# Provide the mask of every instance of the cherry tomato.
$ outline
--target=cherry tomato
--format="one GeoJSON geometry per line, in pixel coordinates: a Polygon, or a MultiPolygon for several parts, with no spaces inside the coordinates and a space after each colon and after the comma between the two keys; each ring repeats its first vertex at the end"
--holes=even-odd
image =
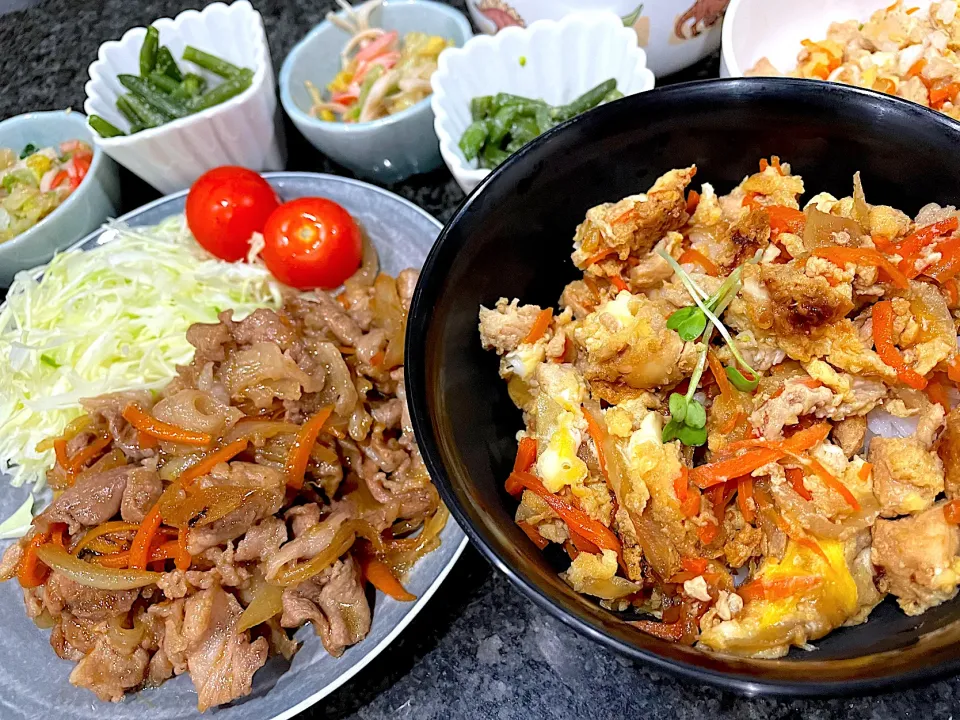
{"type": "Polygon", "coordinates": [[[362,257],[362,240],[359,226],[342,206],[326,198],[306,197],[284,203],[268,218],[264,232],[265,244],[262,256],[268,268],[279,281],[302,290],[319,288],[332,289],[340,285],[359,268],[362,257]]]}
{"type": "Polygon", "coordinates": [[[186,202],[186,217],[189,228],[201,246],[217,257],[230,262],[244,259],[249,251],[250,240],[254,232],[263,232],[267,218],[280,205],[274,189],[258,173],[242,167],[222,166],[206,172],[195,181],[188,194],[186,202]]]}

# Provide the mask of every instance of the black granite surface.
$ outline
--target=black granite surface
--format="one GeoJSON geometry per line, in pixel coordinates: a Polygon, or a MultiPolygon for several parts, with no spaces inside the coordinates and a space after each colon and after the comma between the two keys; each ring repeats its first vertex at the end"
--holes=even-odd
{"type": "MultiPolygon", "coordinates": [[[[301,717],[376,720],[588,718],[595,720],[631,718],[683,720],[687,718],[815,719],[960,718],[960,678],[917,689],[871,698],[817,701],[779,701],[743,698],[649,670],[584,639],[525,600],[470,547],[427,607],[393,644],[353,680],[301,717]]],[[[195,0],[0,0],[0,120],[30,110],[82,108],[87,70],[101,42],[120,37],[126,29],[203,4],[195,0]]],[[[264,16],[276,69],[287,52],[328,10],[331,0],[252,0],[264,16]]],[[[448,172],[444,168],[390,187],[445,222],[464,197],[448,172]]],[[[288,122],[291,169],[349,174],[312,149],[288,122]]],[[[155,191],[127,173],[123,176],[124,211],[158,196],[155,191]]],[[[716,56],[679,75],[659,83],[716,76],[718,60],[716,56]]],[[[462,0],[450,3],[464,9],[462,0]]]]}

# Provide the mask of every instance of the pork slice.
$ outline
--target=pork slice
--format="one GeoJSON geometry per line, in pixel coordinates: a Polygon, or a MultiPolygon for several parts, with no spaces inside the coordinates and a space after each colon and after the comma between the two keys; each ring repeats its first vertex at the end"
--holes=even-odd
{"type": "Polygon", "coordinates": [[[69,676],[71,684],[91,690],[102,700],[116,702],[122,700],[125,692],[141,685],[144,681],[150,657],[146,650],[138,646],[129,652],[114,643],[108,634],[103,634],[98,639],[92,651],[79,661],[69,676]]]}
{"type": "Polygon", "coordinates": [[[341,525],[347,520],[351,518],[350,514],[342,509],[337,509],[309,531],[286,543],[264,563],[264,572],[267,580],[273,580],[285,564],[300,560],[314,557],[328,548],[341,525]]]}
{"type": "Polygon", "coordinates": [[[341,305],[334,300],[325,291],[317,290],[311,299],[299,298],[290,304],[291,309],[302,318],[306,331],[328,330],[341,344],[354,347],[362,337],[363,333],[359,326],[345,311],[341,305]]]}
{"type": "Polygon", "coordinates": [[[127,391],[106,394],[93,398],[81,399],[80,403],[95,422],[107,426],[116,446],[120,448],[127,457],[134,460],[139,460],[156,454],[154,449],[140,447],[138,431],[121,416],[124,410],[129,404],[135,404],[147,411],[151,410],[155,402],[150,391],[127,391]]]}
{"type": "Polygon", "coordinates": [[[142,522],[146,514],[158,501],[163,489],[162,482],[157,472],[143,467],[135,468],[129,473],[125,489],[123,490],[120,509],[121,516],[124,521],[138,524],[142,522]]]}
{"type": "Polygon", "coordinates": [[[319,523],[320,519],[320,506],[316,503],[307,503],[305,504],[292,507],[284,513],[284,519],[289,522],[291,531],[294,538],[298,537],[311,527],[319,523]]]}
{"type": "Polygon", "coordinates": [[[326,650],[334,657],[339,657],[346,648],[362,640],[370,632],[371,612],[362,585],[359,570],[352,557],[348,556],[313,578],[285,590],[282,597],[283,609],[281,624],[285,627],[298,627],[305,622],[311,621],[326,650]]]}
{"type": "Polygon", "coordinates": [[[257,490],[239,508],[210,524],[192,528],[188,534],[188,551],[195,556],[209,548],[239,537],[262,519],[279,511],[285,498],[285,478],[280,471],[266,466],[243,462],[232,462],[219,464],[201,483],[204,487],[221,485],[248,488],[257,490]]]}
{"type": "Polygon", "coordinates": [[[196,348],[193,361],[197,364],[208,362],[222,362],[226,357],[228,350],[234,347],[233,338],[231,330],[233,326],[232,315],[232,310],[222,311],[218,316],[219,322],[214,324],[196,323],[190,326],[186,332],[186,340],[196,348]]]}
{"type": "Polygon", "coordinates": [[[151,472],[132,465],[128,465],[97,473],[89,473],[81,477],[58,497],[51,504],[34,522],[41,531],[45,531],[52,523],[66,523],[71,535],[88,526],[94,526],[113,518],[120,510],[124,494],[131,475],[139,471],[146,473],[151,472]]]}
{"type": "Polygon", "coordinates": [[[395,429],[400,427],[404,407],[402,402],[396,398],[392,398],[383,402],[372,404],[370,412],[375,421],[384,429],[395,429]]]}
{"type": "Polygon", "coordinates": [[[58,620],[52,629],[50,639],[51,646],[60,658],[78,662],[93,650],[98,636],[95,631],[96,622],[78,619],[65,612],[58,620]]]}
{"type": "Polygon", "coordinates": [[[184,627],[186,604],[186,599],[179,598],[174,600],[151,605],[146,612],[153,621],[154,631],[158,647],[158,652],[162,652],[172,667],[174,674],[179,675],[187,670],[187,654],[188,642],[184,635],[184,627]]]}
{"type": "Polygon", "coordinates": [[[419,270],[408,268],[399,272],[396,279],[396,283],[398,292],[404,312],[409,310],[412,299],[419,277],[419,270]]]}
{"type": "Polygon", "coordinates": [[[16,576],[18,567],[23,554],[23,548],[19,542],[15,542],[6,549],[0,562],[0,582],[11,579],[16,576]]]}
{"type": "Polygon", "coordinates": [[[198,710],[203,711],[210,707],[227,703],[250,693],[254,673],[265,664],[268,653],[268,641],[262,637],[251,643],[248,631],[237,631],[237,622],[243,610],[234,596],[215,586],[189,597],[186,601],[183,634],[187,642],[187,664],[198,695],[198,710]]]}
{"type": "Polygon", "coordinates": [[[139,594],[139,590],[102,590],[82,585],[54,570],[44,585],[42,598],[45,609],[54,617],[58,617],[65,611],[80,619],[96,621],[105,620],[129,612],[139,594]]]}
{"type": "Polygon", "coordinates": [[[242,562],[256,560],[263,560],[279,550],[280,546],[287,541],[287,528],[285,523],[278,518],[270,516],[248,530],[238,543],[234,557],[235,561],[242,562]]]}
{"type": "Polygon", "coordinates": [[[236,343],[241,346],[255,344],[261,342],[268,342],[276,344],[284,350],[288,350],[297,347],[299,342],[296,332],[277,312],[266,308],[259,308],[242,320],[234,324],[231,331],[236,343]]]}

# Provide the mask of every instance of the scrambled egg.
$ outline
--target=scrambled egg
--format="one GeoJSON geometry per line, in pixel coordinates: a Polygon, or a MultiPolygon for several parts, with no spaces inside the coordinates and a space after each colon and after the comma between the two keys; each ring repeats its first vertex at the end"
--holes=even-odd
{"type": "Polygon", "coordinates": [[[573,486],[575,494],[581,488],[588,472],[585,462],[577,456],[586,431],[586,421],[582,414],[581,405],[586,395],[586,389],[580,377],[571,366],[543,363],[538,366],[536,373],[539,390],[537,401],[537,431],[539,454],[536,465],[536,473],[549,491],[557,493],[565,486],[573,486]]]}
{"type": "Polygon", "coordinates": [[[829,563],[813,550],[791,540],[780,563],[768,557],[755,576],[762,583],[783,583],[795,578],[819,578],[816,585],[779,599],[758,599],[748,602],[737,618],[719,623],[701,633],[700,643],[713,650],[770,658],[783,657],[792,645],[801,646],[824,635],[842,624],[858,610],[858,589],[846,562],[845,543],[837,541],[820,540],[819,544],[829,563]]]}

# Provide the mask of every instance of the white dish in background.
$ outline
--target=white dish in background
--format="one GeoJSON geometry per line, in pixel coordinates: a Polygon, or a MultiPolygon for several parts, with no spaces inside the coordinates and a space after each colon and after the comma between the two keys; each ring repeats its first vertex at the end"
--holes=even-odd
{"type": "MultiPolygon", "coordinates": [[[[864,22],[875,12],[889,5],[888,0],[760,0],[731,0],[722,27],[721,77],[741,77],[763,57],[767,57],[780,72],[786,73],[796,68],[798,55],[802,49],[801,41],[805,39],[816,41],[824,39],[831,23],[855,19],[864,22]]],[[[909,5],[925,12],[931,0],[913,0],[909,5]]]]}
{"type": "Polygon", "coordinates": [[[619,89],[625,96],[652,89],[655,81],[653,73],[646,67],[646,53],[638,46],[635,31],[625,26],[614,13],[592,12],[568,15],[561,21],[544,20],[533,23],[529,28],[509,27],[495,35],[474,37],[461,48],[448,49],[440,55],[438,70],[431,79],[433,92],[431,103],[435,117],[434,125],[443,159],[464,192],[471,192],[491,171],[479,168],[476,161],[468,162],[457,145],[461,135],[471,122],[470,105],[471,98],[503,92],[544,100],[552,106],[567,103],[607,79],[615,78],[619,89]]]}
{"type": "Polygon", "coordinates": [[[519,24],[523,26],[542,19],[558,20],[570,13],[587,10],[610,11],[620,16],[622,21],[634,29],[640,45],[647,53],[649,66],[658,78],[680,70],[715,52],[720,43],[720,23],[728,0],[466,0],[475,25],[484,33],[492,34],[503,28],[519,24]]]}
{"type": "MultiPolygon", "coordinates": [[[[188,10],[173,18],[162,18],[151,23],[160,32],[160,44],[168,46],[178,64],[206,77],[212,85],[223,80],[182,60],[183,49],[189,44],[237,65],[254,70],[251,86],[246,91],[214,107],[132,135],[104,139],[94,132],[95,142],[103,151],[162,192],[168,193],[186,188],[206,170],[222,165],[239,165],[260,171],[283,169],[285,157],[281,125],[278,121],[275,78],[262,18],[247,0],[239,0],[228,6],[217,1],[200,11],[188,10]]],[[[100,46],[97,60],[90,65],[84,107],[87,115],[98,114],[125,132],[129,125],[116,108],[116,99],[127,92],[117,79],[118,74],[139,74],[139,53],[146,31],[143,26],[127,31],[119,41],[108,41],[100,46]]]]}
{"type": "MultiPolygon", "coordinates": [[[[40,630],[24,611],[22,592],[16,580],[0,583],[0,625],[4,630],[4,641],[0,646],[0,716],[5,720],[34,720],[38,718],[67,718],[75,720],[286,720],[305,710],[346,683],[383,651],[421,611],[446,577],[468,542],[463,532],[451,516],[441,533],[441,546],[422,558],[404,578],[404,585],[418,600],[406,604],[376,592],[370,632],[363,641],[346,649],[339,659],[327,654],[310,624],[301,627],[294,636],[302,645],[290,664],[275,655],[254,676],[251,694],[222,707],[213,708],[201,715],[196,709],[197,697],[192,681],[186,674],[170,679],[159,687],[134,692],[117,703],[99,701],[91,691],[72,686],[67,679],[75,664],[57,657],[49,645],[50,630],[40,630]]],[[[381,269],[393,276],[406,267],[421,267],[442,226],[436,219],[412,203],[385,190],[356,180],[306,172],[279,172],[264,175],[283,201],[305,196],[323,196],[342,204],[360,223],[378,250],[381,269]]],[[[154,201],[116,219],[132,227],[152,225],[184,211],[186,191],[154,201]]],[[[31,487],[10,488],[8,477],[0,472],[0,520],[8,517],[26,499],[31,487]]],[[[77,243],[76,248],[88,249],[101,244],[104,227],[77,243]]],[[[0,554],[10,543],[0,540],[0,554]]]]}

